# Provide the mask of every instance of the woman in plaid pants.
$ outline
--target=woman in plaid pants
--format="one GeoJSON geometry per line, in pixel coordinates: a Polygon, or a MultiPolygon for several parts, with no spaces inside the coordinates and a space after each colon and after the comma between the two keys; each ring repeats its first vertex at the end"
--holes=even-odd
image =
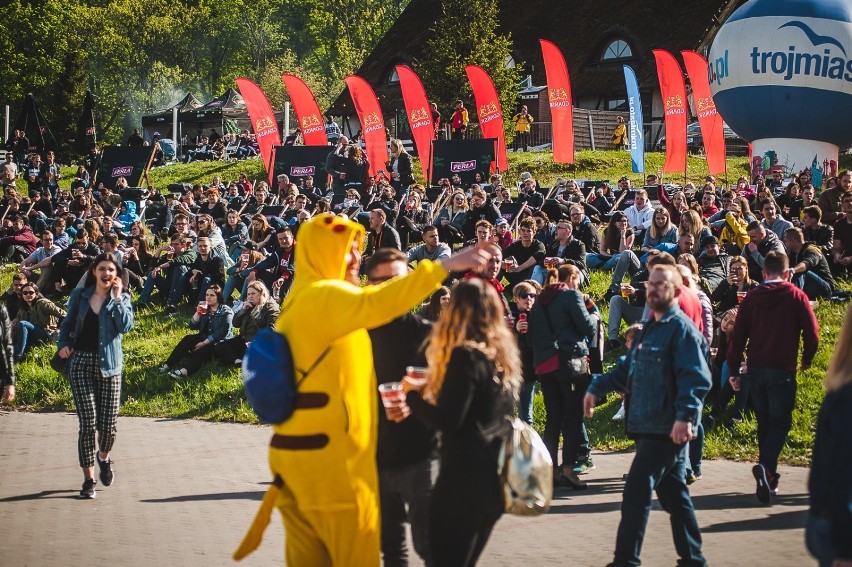
{"type": "Polygon", "coordinates": [[[113,483],[114,474],[109,456],[115,439],[117,418],[119,410],[123,357],[121,337],[133,327],[133,313],[129,294],[123,290],[122,269],[116,257],[110,253],[102,253],[95,258],[88,273],[84,287],[75,289],[69,298],[68,313],[61,326],[58,344],[60,358],[70,359],[69,376],[79,422],[78,454],[85,480],[79,495],[83,498],[95,498],[94,466],[97,461],[101,483],[106,487],[113,483]],[[96,455],[96,433],[99,450],[96,455]]]}

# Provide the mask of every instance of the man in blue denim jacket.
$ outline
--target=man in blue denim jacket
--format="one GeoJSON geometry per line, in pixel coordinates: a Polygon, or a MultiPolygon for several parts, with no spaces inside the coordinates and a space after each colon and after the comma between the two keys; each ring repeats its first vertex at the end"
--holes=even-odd
{"type": "Polygon", "coordinates": [[[693,438],[695,425],[700,418],[703,400],[711,385],[707,343],[694,324],[678,307],[677,298],[682,282],[680,274],[671,266],[655,266],[646,285],[647,301],[653,312],[652,320],[647,323],[628,354],[607,374],[595,376],[584,399],[586,416],[591,417],[596,402],[608,392],[615,390],[627,393],[626,422],[628,434],[636,439],[636,453],[624,489],[621,520],[618,530],[613,566],[637,566],[651,505],[652,491],[656,490],[662,508],[670,513],[674,544],[680,558],[679,565],[706,566],[701,550],[701,535],[685,480],[686,444],[693,438]]]}

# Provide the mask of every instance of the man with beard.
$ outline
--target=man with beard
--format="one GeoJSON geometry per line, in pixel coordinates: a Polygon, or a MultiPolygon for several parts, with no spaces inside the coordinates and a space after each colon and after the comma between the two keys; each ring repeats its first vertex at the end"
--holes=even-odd
{"type": "Polygon", "coordinates": [[[711,385],[707,342],[678,306],[677,296],[683,284],[681,274],[672,266],[656,266],[648,277],[646,299],[653,313],[627,354],[609,373],[595,376],[584,399],[586,417],[592,417],[594,406],[610,391],[625,392],[628,397],[626,420],[628,434],[636,438],[636,453],[625,483],[620,523],[617,534],[613,565],[637,565],[652,502],[652,491],[656,492],[661,507],[669,513],[675,547],[680,558],[679,564],[706,565],[701,549],[701,535],[685,480],[687,443],[693,438],[696,425],[701,418],[703,400],[711,385]]]}

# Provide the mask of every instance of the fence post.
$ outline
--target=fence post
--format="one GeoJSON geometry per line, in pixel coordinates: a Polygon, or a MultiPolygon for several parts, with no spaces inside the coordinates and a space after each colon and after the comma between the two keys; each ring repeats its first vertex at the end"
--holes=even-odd
{"type": "Polygon", "coordinates": [[[593,151],[596,150],[595,136],[594,132],[592,116],[590,111],[587,115],[588,124],[589,128],[591,144],[591,148],[593,151]]]}

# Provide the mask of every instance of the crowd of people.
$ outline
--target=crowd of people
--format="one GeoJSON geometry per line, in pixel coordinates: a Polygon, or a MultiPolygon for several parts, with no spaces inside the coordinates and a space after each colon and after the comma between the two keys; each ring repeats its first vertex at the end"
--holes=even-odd
{"type": "MultiPolygon", "coordinates": [[[[324,394],[303,402],[345,427],[356,448],[347,454],[344,441],[303,437],[316,422],[297,416],[276,427],[273,463],[285,501],[307,503],[305,508],[280,503],[288,534],[288,560],[313,565],[318,553],[334,559],[359,553],[312,512],[354,505],[358,518],[336,518],[362,534],[359,550],[377,544],[388,565],[405,564],[404,522],[411,521],[416,552],[432,565],[474,565],[502,511],[496,470],[497,450],[506,433],[504,418],[514,412],[531,424],[534,392],[541,391],[546,415],[543,439],[553,461],[555,485],[581,491],[589,486],[582,477],[595,468],[584,420],[611,390],[626,398],[620,415],[637,444],[637,456],[627,476],[614,565],[636,565],[653,485],[673,520],[677,552],[689,564],[703,564],[699,533],[686,486],[700,480],[704,430],[740,420],[749,409],[756,416],[760,459],[753,469],[757,499],[768,505],[779,488],[778,457],[792,423],[800,336],[804,342],[800,368],[808,368],[819,344],[814,302],[847,300],[836,281],[848,278],[852,261],[852,172],[846,171],[815,189],[806,170],[786,182],[778,175],[725,189],[710,177],[702,187],[667,188],[653,174],[637,189],[626,176],[616,186],[585,187],[567,178],[545,188],[529,173],[506,185],[503,176],[478,174],[474,184],[444,178],[432,192],[414,181],[412,161],[399,140],[391,140],[391,160],[375,179],[360,147],[341,135],[327,156],[328,188],[312,177],[251,182],[246,175],[166,192],[150,187],[141,195],[91,182],[95,174],[82,165],[69,190],[60,189],[48,162],[22,172],[10,153],[3,174],[1,259],[19,267],[1,301],[0,332],[9,342],[7,375],[35,344],[56,340],[71,363],[70,374],[81,423],[80,460],[86,482],[80,495],[94,498],[94,462],[108,487],[114,477],[110,460],[121,375],[120,336],[133,325],[133,312],[189,313],[188,332],[158,369],[181,381],[211,361],[223,368],[239,367],[254,336],[273,326],[290,337],[297,363],[312,362],[329,343],[337,354],[328,364],[370,366],[356,375],[376,373],[379,383],[399,382],[408,366],[428,366],[427,383],[403,382],[406,395],[393,414],[375,413],[379,397],[347,377],[339,392],[329,385],[347,372],[327,369],[309,387],[324,394]],[[318,470],[316,457],[299,451],[312,443],[346,453],[336,466],[358,489],[320,492],[333,470],[318,470]],[[333,310],[323,340],[293,336],[320,303],[333,310]],[[603,297],[591,297],[587,291],[592,271],[606,271],[611,284],[603,297]],[[613,370],[603,373],[603,351],[622,355],[613,370]],[[350,360],[369,340],[373,339],[371,360],[350,360]],[[15,182],[24,177],[30,194],[21,197],[15,182]],[[344,280],[354,285],[318,285],[324,280],[344,280]],[[313,476],[293,478],[294,464],[313,476]],[[479,503],[458,510],[461,496],[479,503]],[[129,289],[140,293],[131,307],[129,289]],[[377,441],[368,431],[378,421],[377,441]],[[606,321],[597,303],[608,304],[606,321]]],[[[14,384],[5,383],[4,399],[14,398],[14,384]]],[[[842,546],[829,534],[822,545],[842,546]]]]}

